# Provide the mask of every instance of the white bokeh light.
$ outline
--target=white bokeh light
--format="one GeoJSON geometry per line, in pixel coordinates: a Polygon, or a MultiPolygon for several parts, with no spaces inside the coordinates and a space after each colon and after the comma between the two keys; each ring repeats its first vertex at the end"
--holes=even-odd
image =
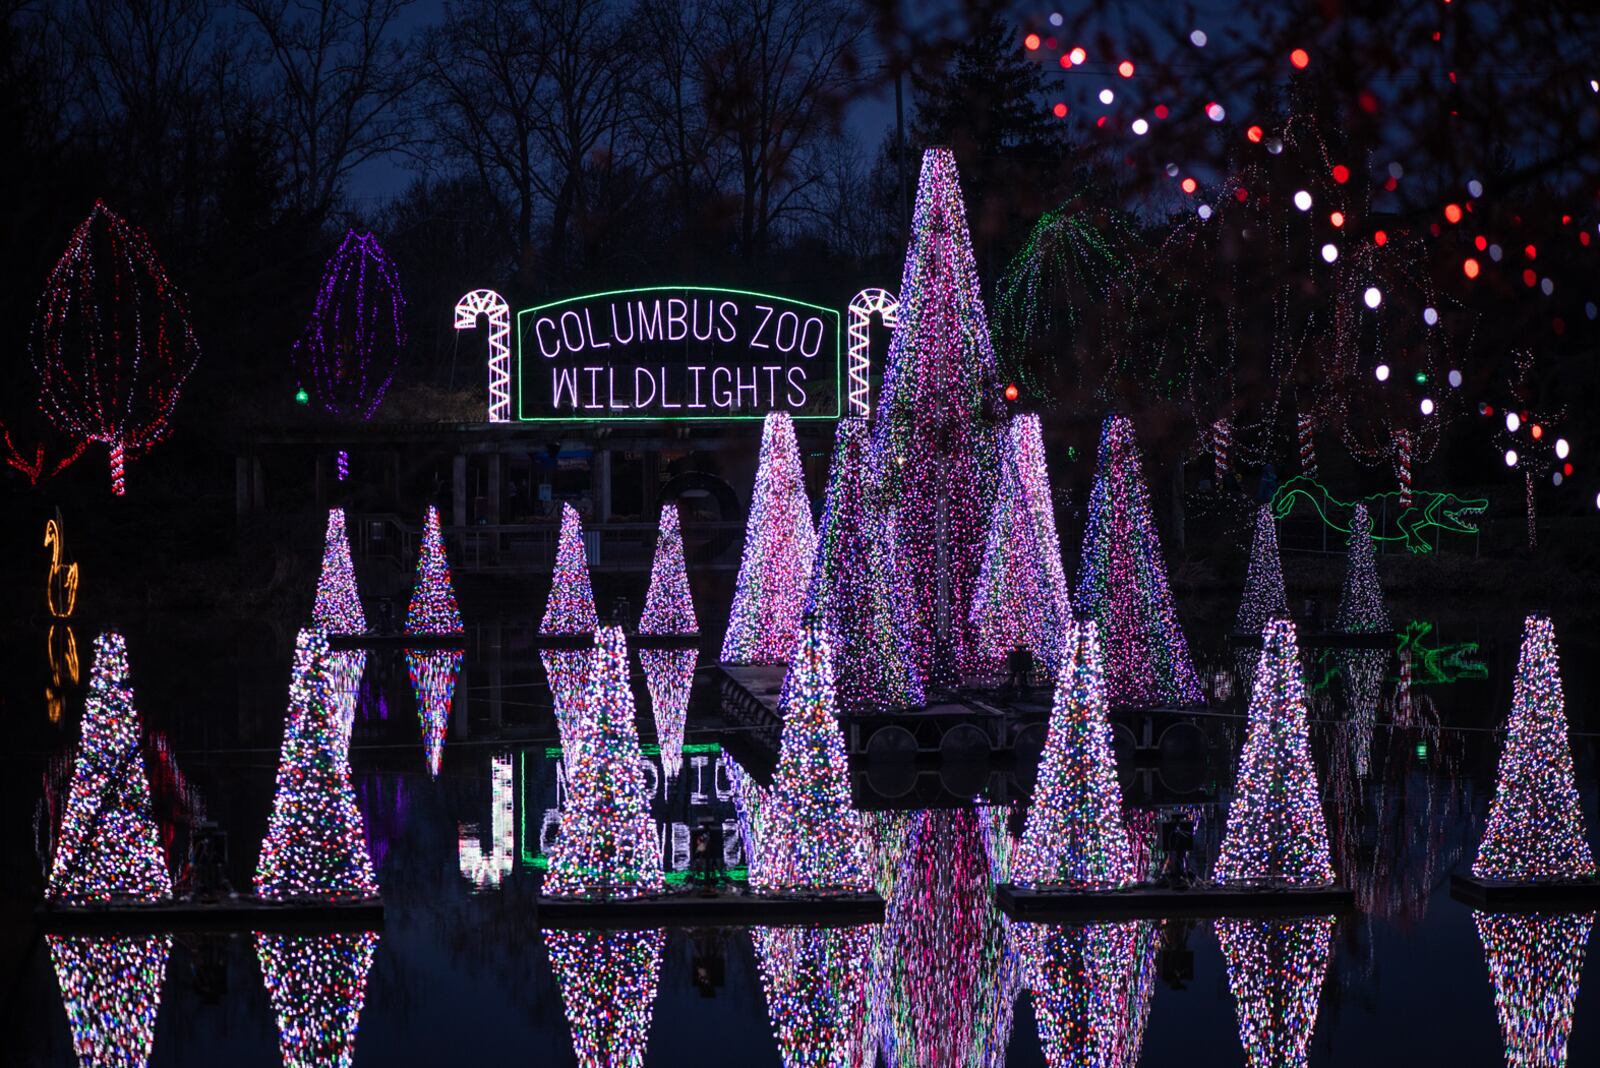
{"type": "Polygon", "coordinates": [[[1458,388],[1462,385],[1463,379],[1462,372],[1458,369],[1451,369],[1447,375],[1449,384],[1452,388],[1458,388]]]}
{"type": "Polygon", "coordinates": [[[1423,397],[1419,405],[1421,413],[1425,416],[1432,415],[1435,409],[1434,401],[1431,398],[1423,397]]]}
{"type": "Polygon", "coordinates": [[[1514,449],[1509,449],[1505,451],[1504,460],[1507,467],[1515,467],[1518,461],[1518,455],[1514,449]]]}
{"type": "Polygon", "coordinates": [[[1570,452],[1570,444],[1563,438],[1558,438],[1555,443],[1554,450],[1558,458],[1565,460],[1568,456],[1570,452]]]}
{"type": "Polygon", "coordinates": [[[1430,326],[1437,324],[1439,316],[1437,310],[1432,307],[1426,307],[1423,312],[1423,317],[1426,324],[1430,326]]]}
{"type": "Polygon", "coordinates": [[[1383,296],[1380,290],[1376,287],[1368,287],[1365,292],[1363,298],[1366,305],[1369,309],[1377,309],[1382,303],[1383,296]]]}
{"type": "Polygon", "coordinates": [[[1115,100],[1115,93],[1109,88],[1103,88],[1098,95],[1098,98],[1103,105],[1109,105],[1115,100]]]}
{"type": "Polygon", "coordinates": [[[1148,122],[1143,118],[1138,118],[1132,124],[1132,130],[1135,135],[1142,136],[1148,132],[1149,126],[1148,122]]]}
{"type": "Polygon", "coordinates": [[[1299,190],[1294,195],[1294,203],[1296,207],[1303,212],[1311,210],[1312,205],[1312,196],[1307,190],[1299,190]]]}
{"type": "Polygon", "coordinates": [[[1321,249],[1321,255],[1324,261],[1328,263],[1333,263],[1338,259],[1339,253],[1338,247],[1331,243],[1325,243],[1321,249]]]}
{"type": "Polygon", "coordinates": [[[1505,424],[1508,431],[1514,433],[1518,430],[1521,424],[1521,420],[1516,412],[1506,412],[1505,424]]]}
{"type": "Polygon", "coordinates": [[[1388,380],[1390,373],[1390,367],[1385,363],[1380,363],[1375,367],[1374,372],[1377,381],[1384,382],[1388,380]]]}

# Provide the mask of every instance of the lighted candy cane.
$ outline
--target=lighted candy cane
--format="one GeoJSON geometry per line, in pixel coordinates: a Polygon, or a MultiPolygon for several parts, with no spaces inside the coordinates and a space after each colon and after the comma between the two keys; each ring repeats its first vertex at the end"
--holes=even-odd
{"type": "Polygon", "coordinates": [[[1232,432],[1231,421],[1227,419],[1219,419],[1211,425],[1215,475],[1219,487],[1223,482],[1230,469],[1231,434],[1232,432]]]}
{"type": "Polygon", "coordinates": [[[884,325],[892,329],[897,325],[898,297],[886,290],[879,288],[868,288],[859,292],[848,305],[848,398],[851,415],[864,417],[869,414],[870,320],[874,312],[880,316],[884,325]]]}
{"type": "Polygon", "coordinates": [[[1400,429],[1394,431],[1394,457],[1399,486],[1398,504],[1401,509],[1409,507],[1412,499],[1412,462],[1411,437],[1408,430],[1400,429]]]}
{"type": "Polygon", "coordinates": [[[1312,480],[1318,478],[1318,468],[1315,452],[1313,419],[1308,415],[1300,415],[1297,419],[1297,424],[1301,473],[1312,480]]]}
{"type": "Polygon", "coordinates": [[[455,307],[455,330],[475,329],[478,315],[487,315],[489,322],[489,388],[488,419],[490,423],[510,422],[510,353],[509,346],[510,324],[510,308],[505,299],[494,290],[480,289],[469,292],[460,299],[455,307]]]}

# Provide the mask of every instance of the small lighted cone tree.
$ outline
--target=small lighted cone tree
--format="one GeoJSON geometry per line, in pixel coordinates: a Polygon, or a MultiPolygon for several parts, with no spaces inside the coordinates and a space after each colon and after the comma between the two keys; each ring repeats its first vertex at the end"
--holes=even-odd
{"type": "Polygon", "coordinates": [[[783,664],[792,649],[804,607],[816,549],[816,533],[804,484],[804,478],[792,420],[787,413],[777,412],[766,416],[743,553],[721,656],[723,663],[748,664],[783,664]]]}
{"type": "Polygon", "coordinates": [[[313,609],[313,626],[329,634],[361,634],[367,631],[367,622],[361,604],[347,531],[345,514],[343,508],[331,508],[329,513],[324,552],[313,609]]]}
{"type": "Polygon", "coordinates": [[[1348,549],[1346,574],[1334,623],[1335,630],[1356,633],[1375,633],[1391,630],[1392,626],[1377,574],[1370,517],[1364,505],[1356,504],[1350,522],[1351,534],[1348,549]]]}
{"type": "MultiPolygon", "coordinates": [[[[551,589],[540,626],[540,633],[550,635],[592,635],[599,625],[588,569],[580,516],[570,504],[564,504],[551,589]]],[[[577,725],[584,715],[582,709],[591,652],[586,649],[547,649],[541,651],[541,659],[548,678],[563,749],[570,753],[576,743],[577,725]]]]}
{"type": "Polygon", "coordinates": [[[1021,844],[1012,866],[1012,880],[1021,887],[1063,886],[1078,889],[1101,889],[1126,885],[1134,876],[1128,833],[1122,815],[1122,795],[1117,777],[1104,691],[1104,674],[1096,624],[1069,622],[1048,732],[1021,844]]]}
{"type": "Polygon", "coordinates": [[[1526,617],[1505,746],[1500,759],[1496,790],[1485,833],[1472,869],[1478,878],[1517,882],[1593,878],[1597,871],[1587,838],[1575,780],[1553,623],[1547,617],[1536,615],[1526,617]]]}
{"type": "MultiPolygon", "coordinates": [[[[1282,572],[1275,525],[1270,507],[1262,506],[1257,513],[1244,591],[1235,621],[1235,633],[1258,635],[1269,619],[1290,617],[1282,572]]],[[[1241,650],[1236,655],[1237,675],[1246,694],[1253,689],[1257,657],[1253,651],[1241,650]]]]}
{"type": "Polygon", "coordinates": [[[280,1056],[286,1068],[347,1068],[352,1062],[367,981],[380,937],[375,931],[309,935],[256,933],[256,947],[263,978],[278,1023],[280,1056]]]}
{"type": "Polygon", "coordinates": [[[1107,697],[1112,705],[1193,705],[1204,699],[1177,617],[1130,419],[1115,414],[1106,420],[1099,445],[1098,466],[1089,504],[1075,604],[1078,613],[1097,621],[1106,661],[1107,697]]]}
{"type": "Polygon", "coordinates": [[[1349,720],[1352,726],[1353,760],[1357,775],[1364,778],[1369,772],[1372,735],[1375,728],[1378,706],[1381,698],[1390,652],[1386,649],[1349,649],[1338,652],[1337,657],[1349,720]]]}
{"type": "Polygon", "coordinates": [[[182,387],[199,358],[199,347],[189,322],[185,301],[168,277],[145,233],[97,201],[89,215],[74,232],[66,250],[46,281],[29,344],[40,384],[39,405],[56,428],[78,440],[104,443],[109,447],[112,487],[116,496],[124,494],[126,462],[166,438],[182,387]]]}
{"type": "Polygon", "coordinates": [[[1564,1066],[1586,947],[1594,920],[1594,913],[1500,914],[1474,911],[1474,919],[1483,947],[1494,991],[1496,1012],[1504,1040],[1506,1064],[1516,1066],[1564,1066]]]}
{"type": "Polygon", "coordinates": [[[439,513],[435,506],[428,505],[417,569],[417,579],[407,613],[406,632],[418,634],[450,634],[464,632],[463,623],[457,604],[441,529],[439,513]]]}
{"type": "Polygon", "coordinates": [[[879,507],[886,524],[898,596],[906,601],[906,636],[914,663],[925,684],[951,685],[979,669],[976,634],[969,615],[984,549],[983,538],[996,492],[999,445],[995,408],[1000,403],[1001,385],[968,228],[954,154],[948,147],[933,147],[924,151],[897,311],[872,438],[872,463],[879,507]]]}
{"type": "Polygon", "coordinates": [[[829,891],[864,892],[871,888],[863,821],[851,802],[844,742],[837,715],[832,678],[831,650],[816,615],[808,615],[802,623],[779,702],[783,725],[778,766],[764,802],[757,845],[759,857],[750,881],[753,888],[764,891],[829,891]]]}
{"type": "Polygon", "coordinates": [[[1316,886],[1334,882],[1325,818],[1309,747],[1305,688],[1294,627],[1287,619],[1271,620],[1263,630],[1263,647],[1248,713],[1248,734],[1240,761],[1235,792],[1228,811],[1226,831],[1215,868],[1218,883],[1266,886],[1316,886]]]}
{"type": "Polygon", "coordinates": [[[1214,924],[1227,967],[1228,983],[1236,1002],[1240,1038],[1249,1068],[1297,1068],[1307,1063],[1307,1050],[1315,1028],[1319,998],[1331,951],[1332,917],[1259,920],[1221,919],[1214,924]]]}
{"type": "Polygon", "coordinates": [[[560,990],[577,1061],[581,1068],[639,1068],[644,1064],[665,939],[662,929],[543,931],[543,937],[560,990]]]}
{"type": "Polygon", "coordinates": [[[425,760],[431,777],[437,778],[441,769],[443,751],[449,726],[454,691],[463,655],[462,650],[407,650],[406,655],[409,676],[417,704],[422,733],[425,760]]]}
{"type": "Polygon", "coordinates": [[[756,927],[751,932],[768,1011],[780,1057],[787,1068],[855,1068],[872,1064],[876,1050],[862,1044],[868,1032],[862,1016],[869,1013],[873,928],[865,925],[845,928],[756,927]]]}
{"type": "Polygon", "coordinates": [[[130,680],[125,640],[121,634],[107,631],[96,639],[89,687],[68,799],[62,818],[47,888],[48,900],[70,905],[116,902],[153,903],[171,898],[172,885],[152,811],[150,786],[140,748],[142,728],[130,680]]]}
{"type": "Polygon", "coordinates": [[[820,615],[834,656],[836,693],[841,711],[856,714],[920,706],[924,701],[921,677],[905,641],[904,598],[897,598],[885,532],[870,498],[869,431],[865,419],[851,417],[839,420],[821,521],[810,595],[810,609],[820,615]]]}
{"type": "Polygon", "coordinates": [[[608,626],[598,629],[585,707],[586,724],[572,749],[564,749],[567,762],[567,806],[561,815],[561,831],[552,848],[543,891],[546,895],[569,897],[632,897],[660,891],[664,885],[660,844],[650,810],[636,725],[625,638],[620,627],[608,626]]]}
{"type": "Polygon", "coordinates": [[[990,674],[1003,672],[1006,655],[1017,648],[1027,648],[1044,671],[1053,678],[1072,610],[1055,523],[1039,418],[1035,413],[1014,415],[1005,436],[1000,484],[990,518],[985,553],[971,610],[980,653],[990,674]]]}
{"type": "Polygon", "coordinates": [[[169,934],[142,936],[46,936],[79,1065],[147,1065],[153,1048],[155,1027],[173,936],[169,934]]]}
{"type": "Polygon", "coordinates": [[[317,631],[301,630],[297,639],[274,801],[255,876],[256,893],[267,900],[328,899],[369,899],[378,896],[378,886],[364,836],[363,822],[351,784],[336,700],[330,694],[331,676],[330,653],[325,635],[317,631]]]}
{"type": "MultiPolygon", "coordinates": [[[[679,512],[676,502],[667,502],[662,505],[651,578],[639,627],[640,635],[686,635],[699,633],[688,581],[679,512]]],[[[681,649],[640,649],[639,655],[650,696],[663,770],[669,780],[675,780],[680,772],[687,708],[699,649],[681,649]]]]}
{"type": "Polygon", "coordinates": [[[1141,1049],[1155,979],[1155,923],[1146,921],[1070,926],[1026,924],[1019,933],[1040,1041],[1048,1066],[1096,1065],[1105,1068],[1136,1068],[1141,1049]]]}

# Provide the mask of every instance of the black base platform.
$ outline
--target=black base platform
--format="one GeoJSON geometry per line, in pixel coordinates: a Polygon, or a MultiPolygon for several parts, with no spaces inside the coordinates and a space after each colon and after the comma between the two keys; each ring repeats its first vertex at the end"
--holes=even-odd
{"type": "Polygon", "coordinates": [[[1450,895],[1456,900],[1472,906],[1515,911],[1523,909],[1544,909],[1559,910],[1566,906],[1572,909],[1600,908],[1600,880],[1515,882],[1479,878],[1470,874],[1455,873],[1451,875],[1450,895]]]}
{"type": "Polygon", "coordinates": [[[172,931],[361,931],[382,929],[386,910],[381,900],[342,902],[270,902],[250,895],[213,902],[175,902],[146,905],[139,904],[87,906],[40,905],[34,914],[39,927],[49,933],[162,933],[172,931]]]}
{"type": "Polygon", "coordinates": [[[329,633],[328,638],[329,645],[332,650],[384,649],[466,649],[466,634],[459,632],[451,633],[411,634],[405,633],[383,634],[370,633],[362,634],[345,634],[329,633]]]}
{"type": "MultiPolygon", "coordinates": [[[[1397,633],[1389,631],[1361,633],[1336,631],[1301,632],[1296,635],[1299,648],[1328,648],[1332,647],[1349,648],[1392,649],[1397,645],[1397,633]]],[[[1263,645],[1260,633],[1232,632],[1228,636],[1229,643],[1237,647],[1250,648],[1259,648],[1263,645]]]]}
{"type": "Polygon", "coordinates": [[[1217,918],[1223,917],[1323,915],[1353,911],[1355,903],[1352,890],[1339,886],[1304,889],[1250,889],[1227,887],[1199,887],[1183,890],[1160,887],[1147,887],[1102,891],[1033,891],[1002,883],[997,890],[997,901],[1003,912],[1014,920],[1060,921],[1114,919],[1217,918]]]}
{"type": "Polygon", "coordinates": [[[722,890],[711,896],[693,890],[641,898],[604,900],[540,896],[538,902],[537,916],[540,927],[558,929],[622,929],[655,927],[766,926],[850,926],[883,922],[885,902],[877,893],[810,896],[753,893],[741,890],[722,890]]]}

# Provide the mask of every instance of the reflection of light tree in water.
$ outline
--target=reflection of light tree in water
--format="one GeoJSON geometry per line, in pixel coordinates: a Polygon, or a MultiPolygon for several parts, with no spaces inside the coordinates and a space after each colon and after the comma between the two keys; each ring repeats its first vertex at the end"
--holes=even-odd
{"type": "Polygon", "coordinates": [[[665,939],[662,929],[543,931],[552,969],[558,982],[577,1060],[581,1068],[639,1068],[644,1062],[665,939]]]}
{"type": "Polygon", "coordinates": [[[379,940],[378,932],[308,935],[256,934],[256,946],[262,974],[278,1023],[280,1051],[285,1068],[325,1068],[329,1066],[348,1066],[352,1061],[367,979],[379,940]]]}
{"type": "MultiPolygon", "coordinates": [[[[649,585],[639,627],[640,635],[685,635],[699,632],[688,582],[678,503],[670,500],[662,505],[649,585]]],[[[676,779],[682,768],[682,749],[689,696],[699,649],[640,649],[639,655],[650,698],[663,770],[669,782],[676,779]]]]}
{"type": "Polygon", "coordinates": [[[1307,1050],[1315,1026],[1319,997],[1329,960],[1334,919],[1330,916],[1269,920],[1217,920],[1215,928],[1227,966],[1229,987],[1236,1001],[1240,1039],[1250,1068],[1291,1068],[1306,1065],[1307,1050]]]}
{"type": "Polygon", "coordinates": [[[164,979],[172,943],[171,934],[136,937],[76,936],[46,935],[46,939],[80,1065],[145,1065],[150,1057],[164,979]]]}
{"type": "Polygon", "coordinates": [[[874,1012],[868,996],[878,927],[872,925],[841,928],[754,928],[751,932],[776,1043],[786,1068],[858,1068],[872,1064],[876,1043],[874,1012]]]}
{"type": "Polygon", "coordinates": [[[1566,1046],[1571,1030],[1586,946],[1594,919],[1594,913],[1495,914],[1474,910],[1473,917],[1482,943],[1494,992],[1495,1007],[1505,1045],[1506,1063],[1515,1066],[1558,1066],[1566,1063],[1566,1046]]]}
{"type": "Polygon", "coordinates": [[[440,772],[444,745],[449,726],[453,696],[459,670],[464,653],[460,649],[436,650],[407,650],[406,655],[409,677],[415,694],[422,733],[425,761],[431,776],[437,778],[440,772]]]}
{"type": "MultiPolygon", "coordinates": [[[[589,574],[580,517],[569,502],[563,508],[551,586],[539,632],[548,635],[592,635],[599,625],[589,574]]],[[[591,653],[583,649],[543,649],[540,655],[551,692],[563,750],[569,754],[575,752],[591,653]]]]}
{"type": "Polygon", "coordinates": [[[1156,976],[1155,960],[1159,924],[1152,920],[1079,926],[1019,924],[1013,928],[1021,952],[1026,983],[1031,992],[1041,1045],[1049,1065],[1093,1065],[1099,1068],[1133,1068],[1138,1062],[1156,976]]]}

